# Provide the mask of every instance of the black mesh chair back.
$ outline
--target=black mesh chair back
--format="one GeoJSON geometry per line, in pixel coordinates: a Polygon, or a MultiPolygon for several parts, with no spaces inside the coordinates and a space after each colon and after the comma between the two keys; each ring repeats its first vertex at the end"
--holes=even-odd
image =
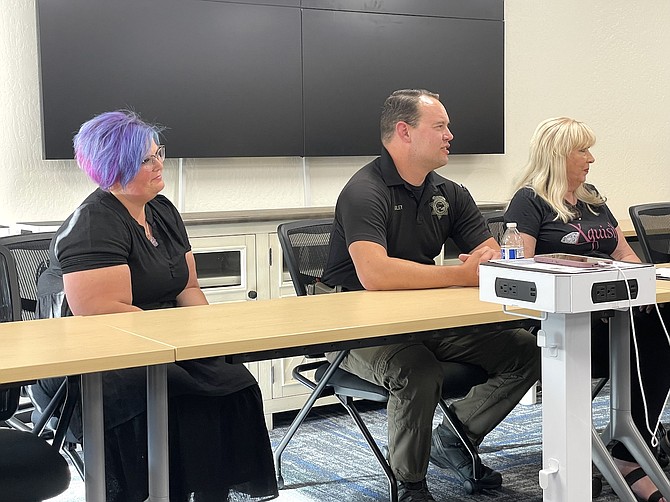
{"type": "Polygon", "coordinates": [[[670,262],[670,202],[659,202],[630,206],[629,213],[643,253],[644,260],[649,263],[665,263],[670,262]]]}
{"type": "MultiPolygon", "coordinates": [[[[0,238],[0,293],[1,305],[0,321],[20,321],[36,319],[37,295],[37,283],[39,276],[49,267],[49,247],[55,232],[17,234],[0,238]]],[[[77,451],[77,446],[72,436],[66,439],[68,425],[74,409],[79,399],[80,389],[78,376],[68,376],[46,408],[41,410],[25,404],[19,406],[19,413],[6,419],[7,424],[16,429],[31,432],[36,436],[48,436],[54,448],[61,449],[72,461],[83,479],[84,469],[83,462],[77,451]],[[27,420],[23,415],[30,415],[27,420]]],[[[20,388],[15,388],[14,392],[18,392],[20,388]]]]}
{"type": "Polygon", "coordinates": [[[492,235],[495,240],[500,244],[505,230],[504,217],[505,210],[495,210],[491,211],[482,212],[482,216],[483,216],[488,228],[492,235]]]}
{"type": "Polygon", "coordinates": [[[13,258],[10,251],[6,248],[0,246],[0,322],[10,322],[20,318],[20,305],[11,300],[18,297],[18,280],[16,276],[16,269],[13,263],[13,258]]]}
{"type": "Polygon", "coordinates": [[[328,259],[330,236],[333,224],[333,218],[313,220],[299,221],[282,224],[278,226],[278,236],[283,251],[284,261],[289,272],[297,295],[302,296],[307,295],[306,286],[320,280],[328,259]]]}
{"type": "MultiPolygon", "coordinates": [[[[18,294],[15,290],[16,282],[16,273],[11,254],[7,249],[0,247],[0,322],[10,322],[15,320],[20,314],[18,306],[11,300],[18,294]],[[14,277],[9,277],[13,274],[14,277]]],[[[0,384],[0,423],[12,418],[18,408],[20,395],[20,386],[16,385],[4,385],[0,384]]]]}
{"type": "MultiPolygon", "coordinates": [[[[12,453],[0,455],[0,483],[3,500],[42,500],[56,496],[66,490],[70,481],[70,472],[66,461],[58,452],[59,447],[50,445],[34,430],[17,418],[17,413],[26,410],[21,401],[22,390],[19,384],[0,384],[0,420],[6,428],[0,428],[0,451],[12,453]]],[[[21,308],[20,279],[14,254],[10,248],[0,244],[0,322],[20,321],[22,317],[21,308]]],[[[30,297],[36,300],[36,278],[34,286],[25,285],[25,291],[31,290],[30,297]]],[[[5,237],[0,240],[6,242],[11,237],[5,237]]],[[[47,250],[51,236],[46,241],[47,250]]],[[[30,317],[34,318],[34,306],[30,317]]]]}
{"type": "Polygon", "coordinates": [[[19,317],[14,320],[30,320],[36,318],[37,295],[37,280],[39,276],[49,265],[49,246],[54,235],[53,231],[43,233],[30,233],[0,238],[0,244],[10,252],[15,264],[20,302],[19,306],[20,310],[19,317]]]}

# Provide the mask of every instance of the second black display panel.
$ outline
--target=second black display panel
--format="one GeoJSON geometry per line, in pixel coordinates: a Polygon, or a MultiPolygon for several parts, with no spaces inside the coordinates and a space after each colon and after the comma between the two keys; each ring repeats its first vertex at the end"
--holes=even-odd
{"type": "Polygon", "coordinates": [[[380,110],[384,100],[393,90],[403,88],[423,88],[439,93],[451,120],[453,136],[451,153],[504,153],[504,72],[503,21],[443,18],[371,13],[304,10],[303,14],[303,84],[305,156],[374,155],[380,152],[379,127],[380,110]]]}

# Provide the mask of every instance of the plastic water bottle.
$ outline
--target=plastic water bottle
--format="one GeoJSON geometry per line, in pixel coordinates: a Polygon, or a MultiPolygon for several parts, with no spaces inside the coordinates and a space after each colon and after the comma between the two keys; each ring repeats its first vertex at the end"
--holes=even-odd
{"type": "Polygon", "coordinates": [[[501,258],[504,260],[524,259],[524,247],[523,240],[517,229],[517,225],[514,221],[506,224],[506,229],[503,235],[501,245],[501,258]]]}

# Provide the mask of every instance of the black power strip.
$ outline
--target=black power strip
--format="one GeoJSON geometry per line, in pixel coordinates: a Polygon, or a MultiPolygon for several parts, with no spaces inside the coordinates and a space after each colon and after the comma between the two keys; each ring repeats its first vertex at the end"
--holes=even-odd
{"type": "Polygon", "coordinates": [[[497,297],[504,298],[515,299],[534,303],[537,298],[537,288],[534,282],[500,278],[495,278],[495,291],[497,297]]]}
{"type": "MultiPolygon", "coordinates": [[[[600,303],[624,300],[629,300],[628,292],[624,280],[618,280],[616,281],[600,282],[592,284],[591,292],[591,296],[593,303],[600,303]]],[[[638,283],[636,279],[629,279],[628,283],[630,290],[631,299],[636,299],[638,294],[638,283]]]]}

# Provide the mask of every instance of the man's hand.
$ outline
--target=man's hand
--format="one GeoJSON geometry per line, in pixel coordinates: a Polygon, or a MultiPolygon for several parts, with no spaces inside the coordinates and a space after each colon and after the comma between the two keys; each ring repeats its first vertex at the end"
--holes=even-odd
{"type": "Polygon", "coordinates": [[[499,250],[495,250],[487,246],[485,246],[468,254],[466,253],[459,254],[458,258],[463,262],[476,255],[476,253],[481,252],[484,256],[479,263],[482,263],[494,259],[500,259],[501,255],[499,250]],[[491,254],[490,256],[486,253],[490,252],[491,254]]]}
{"type": "Polygon", "coordinates": [[[463,272],[462,278],[462,284],[465,286],[479,286],[479,264],[500,257],[500,253],[488,247],[484,247],[479,249],[478,249],[469,254],[460,254],[459,259],[463,263],[459,266],[463,272]]]}

